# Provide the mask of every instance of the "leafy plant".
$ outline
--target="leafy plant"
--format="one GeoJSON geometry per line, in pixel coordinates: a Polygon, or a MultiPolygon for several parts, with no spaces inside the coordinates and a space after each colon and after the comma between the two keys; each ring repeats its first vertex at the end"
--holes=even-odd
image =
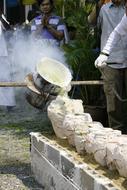
{"type": "MultiPolygon", "coordinates": [[[[62,9],[64,5],[64,11],[65,21],[67,24],[70,33],[73,33],[73,37],[74,36],[71,40],[69,44],[63,46],[63,47],[67,61],[67,62],[71,67],[73,71],[73,80],[96,80],[100,78],[100,72],[95,68],[94,63],[95,60],[98,55],[99,54],[95,51],[96,45],[96,40],[94,32],[89,25],[87,21],[88,15],[91,10],[94,4],[86,3],[84,1],[74,0],[66,0],[59,2],[61,1],[57,0],[57,4],[59,7],[59,12],[61,10],[62,15],[62,11],[60,8],[61,5],[62,9]]],[[[100,93],[100,87],[98,86],[90,86],[82,85],[84,86],[73,87],[71,96],[76,97],[83,99],[84,103],[88,105],[95,104],[96,104],[100,93]]]]}

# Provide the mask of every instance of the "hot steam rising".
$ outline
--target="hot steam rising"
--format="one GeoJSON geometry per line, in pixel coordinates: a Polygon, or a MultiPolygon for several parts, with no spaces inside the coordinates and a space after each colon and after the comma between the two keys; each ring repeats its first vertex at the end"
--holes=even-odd
{"type": "Polygon", "coordinates": [[[15,81],[20,81],[24,80],[24,79],[27,74],[32,72],[32,73],[36,71],[36,64],[44,57],[49,57],[57,60],[65,64],[65,60],[64,53],[61,49],[55,46],[50,42],[47,40],[39,39],[35,39],[32,35],[28,34],[26,35],[21,29],[17,29],[13,34],[9,41],[10,47],[10,52],[11,68],[14,82],[15,81]]]}

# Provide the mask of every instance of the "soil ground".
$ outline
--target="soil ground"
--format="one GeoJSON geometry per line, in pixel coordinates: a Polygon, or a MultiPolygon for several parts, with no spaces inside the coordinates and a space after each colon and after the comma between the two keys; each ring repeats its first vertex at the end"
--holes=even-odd
{"type": "Polygon", "coordinates": [[[30,132],[32,132],[36,131],[45,133],[48,131],[49,134],[53,132],[52,128],[46,114],[34,108],[27,103],[24,96],[24,89],[20,89],[19,91],[17,88],[16,93],[16,100],[17,104],[15,108],[14,108],[12,112],[7,112],[7,111],[4,107],[0,107],[0,190],[43,190],[44,188],[37,183],[34,178],[31,171],[30,162],[30,132]],[[51,131],[48,129],[51,128],[51,131]]]}

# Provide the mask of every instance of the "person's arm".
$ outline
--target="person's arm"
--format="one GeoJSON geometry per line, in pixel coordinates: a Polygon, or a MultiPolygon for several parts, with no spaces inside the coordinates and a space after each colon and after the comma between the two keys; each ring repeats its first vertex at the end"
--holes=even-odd
{"type": "Polygon", "coordinates": [[[97,20],[96,8],[96,4],[93,8],[93,9],[88,17],[88,23],[91,25],[95,25],[97,20]]]}
{"type": "Polygon", "coordinates": [[[113,47],[114,47],[118,44],[121,37],[122,36],[123,36],[127,35],[127,16],[125,15],[124,15],[121,21],[116,27],[110,35],[105,46],[102,51],[103,53],[110,54],[111,50],[112,52],[113,47]]]}
{"type": "Polygon", "coordinates": [[[48,30],[56,39],[61,40],[62,40],[64,36],[64,32],[63,31],[59,31],[55,29],[52,25],[48,24],[47,27],[48,30]]]}
{"type": "Polygon", "coordinates": [[[42,27],[41,21],[41,17],[37,18],[35,18],[30,21],[29,23],[31,30],[31,35],[36,38],[37,38],[41,35],[42,27]]]}
{"type": "Polygon", "coordinates": [[[105,46],[99,56],[95,61],[95,67],[102,67],[106,66],[106,62],[114,46],[118,44],[120,39],[122,35],[125,36],[123,35],[127,35],[127,16],[125,15],[124,15],[121,21],[116,27],[110,35],[105,46]]]}
{"type": "Polygon", "coordinates": [[[111,52],[113,48],[113,46],[114,48],[116,44],[117,46],[119,39],[120,41],[121,36],[115,29],[110,35],[105,46],[102,51],[101,54],[105,54],[109,55],[111,52]]]}
{"type": "Polygon", "coordinates": [[[115,30],[113,30],[113,31],[110,35],[105,46],[101,52],[99,56],[95,61],[95,63],[94,63],[96,68],[100,67],[102,68],[106,66],[108,64],[106,63],[111,52],[114,46],[116,45],[120,38],[120,34],[115,30]]]}
{"type": "Polygon", "coordinates": [[[11,28],[10,24],[7,20],[5,16],[2,14],[1,13],[0,19],[2,23],[3,29],[6,30],[10,30],[11,28]]]}
{"type": "Polygon", "coordinates": [[[95,5],[94,6],[91,12],[88,17],[88,23],[91,25],[96,25],[97,24],[97,20],[99,13],[100,10],[103,4],[102,0],[101,0],[95,5]]]}
{"type": "Polygon", "coordinates": [[[61,40],[65,40],[64,41],[65,44],[69,43],[69,39],[70,40],[68,31],[67,27],[62,18],[61,17],[57,26],[57,31],[59,31],[63,33],[63,36],[61,40]]]}
{"type": "Polygon", "coordinates": [[[51,18],[49,17],[43,16],[42,21],[42,27],[45,28],[43,27],[47,28],[47,29],[56,39],[61,40],[64,38],[64,31],[62,30],[57,30],[57,25],[50,24],[49,19],[51,18]]]}

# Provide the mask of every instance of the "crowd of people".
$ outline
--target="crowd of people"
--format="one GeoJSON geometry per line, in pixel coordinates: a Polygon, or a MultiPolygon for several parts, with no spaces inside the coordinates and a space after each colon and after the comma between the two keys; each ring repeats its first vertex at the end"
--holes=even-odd
{"type": "MultiPolygon", "coordinates": [[[[118,0],[104,1],[100,0],[93,9],[88,17],[88,21],[89,25],[93,27],[96,26],[100,32],[100,53],[99,57],[95,61],[95,66],[101,73],[101,77],[104,82],[104,91],[106,98],[108,118],[109,127],[115,129],[119,129],[125,133],[125,118],[124,107],[127,101],[126,94],[127,86],[126,82],[127,74],[127,65],[126,61],[127,59],[126,55],[127,43],[127,37],[126,33],[127,27],[127,12],[126,8],[127,4],[125,0],[118,0]]],[[[69,43],[69,37],[66,25],[62,18],[54,13],[54,0],[39,0],[38,5],[40,8],[38,14],[33,17],[30,21],[29,25],[31,35],[35,37],[33,38],[47,40],[52,44],[60,48],[61,44],[65,43],[69,43]]],[[[9,63],[7,45],[3,35],[6,30],[10,29],[9,24],[1,12],[0,31],[0,40],[3,44],[0,50],[0,64],[6,74],[0,76],[0,81],[10,81],[11,71],[9,67],[9,63]]],[[[12,88],[0,88],[0,105],[5,105],[9,109],[14,106],[15,106],[14,93],[12,88]],[[11,96],[8,98],[5,96],[11,96]]],[[[34,79],[37,83],[36,84],[37,89],[42,90],[43,83],[45,82],[38,73],[34,79]]],[[[31,94],[28,100],[32,105],[34,94],[31,94]]],[[[36,102],[35,103],[35,107],[37,107],[36,102]]]]}
{"type": "MultiPolygon", "coordinates": [[[[61,44],[66,43],[68,43],[69,39],[68,32],[65,24],[62,18],[54,13],[54,4],[53,0],[42,0],[37,3],[38,4],[40,8],[40,14],[36,16],[32,19],[29,20],[31,20],[28,26],[28,34],[32,36],[34,41],[35,40],[41,40],[45,41],[45,43],[49,44],[53,47],[56,48],[54,47],[60,48],[61,44]]],[[[1,44],[3,43],[0,54],[1,58],[0,60],[1,66],[1,72],[0,81],[2,82],[6,82],[11,81],[10,75],[12,77],[11,62],[13,60],[9,60],[8,41],[7,43],[5,32],[6,34],[7,30],[11,30],[11,27],[2,12],[1,13],[1,31],[0,36],[1,44]]],[[[26,97],[29,103],[33,105],[34,107],[39,108],[41,104],[43,110],[44,105],[44,101],[45,103],[47,102],[46,97],[50,102],[49,97],[50,92],[51,94],[56,96],[57,95],[56,91],[57,87],[56,88],[47,81],[44,80],[38,73],[34,73],[34,77],[32,76],[33,80],[34,78],[34,83],[36,87],[40,92],[41,96],[38,95],[33,92],[26,92],[26,97]],[[51,90],[47,94],[49,95],[48,96],[44,94],[47,92],[42,92],[47,88],[51,90]],[[53,91],[54,88],[54,93],[53,91]]],[[[1,106],[5,106],[7,109],[7,111],[12,111],[13,107],[16,105],[15,101],[14,92],[13,88],[8,88],[2,87],[4,88],[0,88],[0,97],[1,95],[0,104],[1,106]]],[[[18,55],[18,51],[17,49],[17,53],[18,55]]]]}

